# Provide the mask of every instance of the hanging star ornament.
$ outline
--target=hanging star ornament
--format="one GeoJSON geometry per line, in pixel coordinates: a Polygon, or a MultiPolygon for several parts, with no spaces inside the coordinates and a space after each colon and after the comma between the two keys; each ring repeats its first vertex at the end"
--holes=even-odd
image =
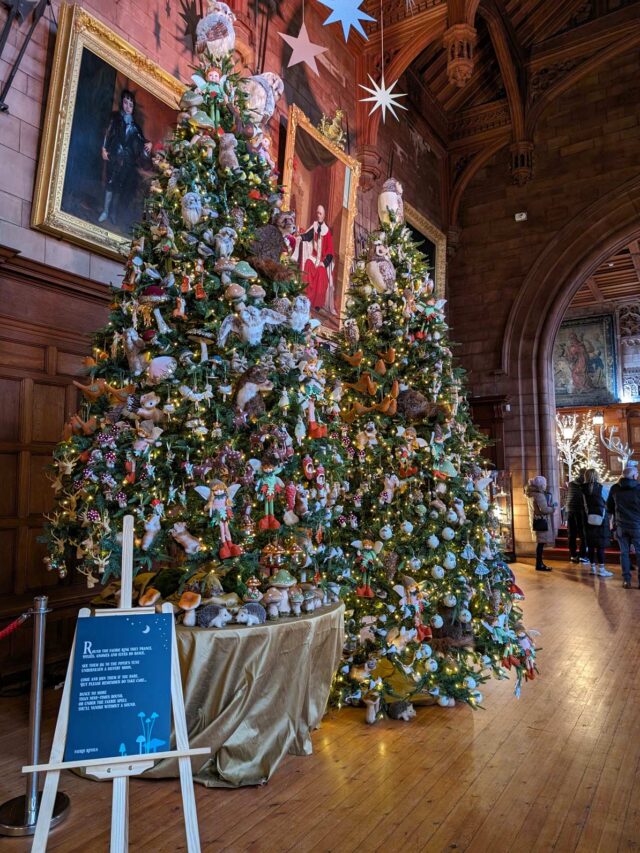
{"type": "Polygon", "coordinates": [[[394,93],[393,90],[398,82],[397,80],[388,87],[386,87],[384,73],[381,78],[380,84],[377,84],[370,74],[369,76],[373,89],[359,83],[359,87],[370,93],[371,97],[361,99],[361,102],[370,102],[374,104],[369,113],[371,116],[377,109],[381,110],[383,123],[385,123],[387,109],[392,113],[396,120],[400,120],[395,111],[396,108],[405,110],[408,108],[399,103],[397,99],[408,96],[404,93],[394,93]]]}
{"type": "Polygon", "coordinates": [[[342,25],[345,42],[348,41],[351,26],[359,33],[367,40],[369,40],[362,26],[361,21],[375,22],[375,19],[360,9],[361,4],[363,0],[318,0],[324,5],[330,8],[332,11],[331,15],[323,22],[325,26],[338,22],[342,25]]]}
{"type": "Polygon", "coordinates": [[[281,32],[279,34],[284,41],[292,48],[292,53],[287,67],[291,67],[302,62],[303,62],[317,75],[319,75],[315,57],[325,52],[328,49],[312,42],[309,37],[306,25],[303,21],[298,37],[291,36],[281,32]]]}

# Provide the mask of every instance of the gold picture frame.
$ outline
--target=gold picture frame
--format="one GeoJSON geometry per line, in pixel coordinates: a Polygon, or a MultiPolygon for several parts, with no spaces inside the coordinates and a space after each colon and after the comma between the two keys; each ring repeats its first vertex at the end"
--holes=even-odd
{"type": "MultiPolygon", "coordinates": [[[[435,293],[438,298],[446,298],[446,283],[447,241],[445,233],[436,227],[423,215],[405,201],[404,206],[404,214],[406,223],[422,236],[432,243],[434,247],[433,275],[435,283],[435,293]]],[[[426,247],[419,247],[427,254],[426,247]]]]}
{"type": "MultiPolygon", "coordinates": [[[[107,204],[105,186],[112,186],[115,167],[108,165],[104,147],[98,140],[105,139],[106,128],[111,126],[109,116],[117,116],[118,91],[122,110],[127,90],[133,91],[134,119],[144,141],[145,175],[150,176],[152,151],[175,126],[175,112],[185,87],[176,79],[79,6],[63,4],[61,9],[32,210],[32,226],[96,252],[118,259],[127,253],[131,236],[113,212],[117,204],[107,204]],[[86,102],[103,104],[104,108],[98,115],[87,114],[86,102]],[[102,224],[97,220],[110,206],[109,217],[102,224]],[[143,127],[150,128],[155,135],[144,136],[143,127]],[[141,110],[145,116],[144,122],[137,118],[141,110]],[[96,88],[94,76],[103,88],[96,88]],[[166,124],[162,139],[158,134],[166,124]]],[[[129,187],[121,182],[119,192],[122,196],[120,207],[133,222],[134,205],[129,187]]],[[[136,162],[134,166],[135,204],[137,211],[144,191],[140,177],[143,167],[136,162]]]]}
{"type": "Polygon", "coordinates": [[[312,300],[312,316],[319,320],[325,332],[330,335],[339,331],[343,320],[354,250],[354,225],[356,214],[356,203],[361,167],[360,162],[347,154],[319,131],[296,105],[289,107],[283,182],[284,189],[283,210],[296,212],[298,234],[292,256],[309,282],[306,292],[312,300]],[[316,211],[321,207],[325,210],[329,236],[323,238],[316,211]],[[326,257],[333,256],[327,266],[320,257],[323,244],[332,248],[326,257]],[[326,269],[316,277],[313,273],[322,266],[326,269]]]}

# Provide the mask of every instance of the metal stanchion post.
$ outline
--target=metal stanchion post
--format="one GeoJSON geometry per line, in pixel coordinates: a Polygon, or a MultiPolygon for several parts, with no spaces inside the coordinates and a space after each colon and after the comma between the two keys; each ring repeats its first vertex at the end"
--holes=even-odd
{"type": "MultiPolygon", "coordinates": [[[[35,597],[32,614],[34,618],[34,632],[30,700],[29,735],[29,765],[39,764],[39,754],[44,672],[46,619],[48,599],[46,596],[35,597]]],[[[0,805],[0,835],[17,836],[31,835],[35,832],[40,798],[38,773],[28,774],[26,794],[12,799],[0,805]]],[[[59,792],[56,797],[51,825],[52,829],[64,818],[69,807],[69,799],[66,794],[59,792]]]]}

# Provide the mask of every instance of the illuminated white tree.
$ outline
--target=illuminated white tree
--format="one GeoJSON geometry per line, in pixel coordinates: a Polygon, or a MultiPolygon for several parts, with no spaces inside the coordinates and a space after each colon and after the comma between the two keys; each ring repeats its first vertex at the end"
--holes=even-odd
{"type": "Polygon", "coordinates": [[[581,417],[576,413],[569,415],[563,415],[556,413],[556,439],[558,451],[558,459],[567,469],[567,479],[571,481],[575,469],[582,468],[592,468],[596,470],[600,478],[607,478],[609,473],[602,459],[599,447],[598,437],[593,426],[591,411],[581,417]]]}

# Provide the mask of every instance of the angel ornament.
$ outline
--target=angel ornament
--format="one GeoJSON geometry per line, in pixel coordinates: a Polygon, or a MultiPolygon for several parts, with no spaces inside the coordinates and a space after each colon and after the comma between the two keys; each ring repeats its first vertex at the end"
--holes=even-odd
{"type": "Polygon", "coordinates": [[[218,342],[220,346],[224,346],[230,334],[235,334],[241,342],[256,346],[261,343],[266,325],[277,326],[287,322],[285,315],[268,308],[259,308],[255,306],[249,306],[241,305],[238,312],[227,316],[222,323],[218,336],[218,342]]]}
{"type": "Polygon", "coordinates": [[[211,519],[212,525],[218,524],[220,533],[221,545],[218,553],[221,560],[239,556],[243,553],[242,547],[233,543],[228,521],[233,517],[233,502],[236,494],[241,487],[238,483],[228,487],[221,480],[214,480],[209,487],[203,486],[196,487],[196,491],[207,501],[205,507],[211,519]]]}

